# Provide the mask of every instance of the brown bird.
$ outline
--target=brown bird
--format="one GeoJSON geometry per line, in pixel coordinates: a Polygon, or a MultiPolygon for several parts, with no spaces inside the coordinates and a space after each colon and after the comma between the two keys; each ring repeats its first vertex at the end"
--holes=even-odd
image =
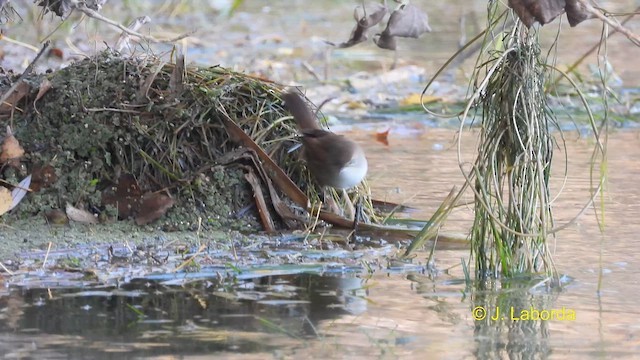
{"type": "Polygon", "coordinates": [[[301,96],[296,92],[291,91],[284,94],[284,98],[286,106],[293,116],[302,135],[303,155],[307,163],[307,167],[321,186],[328,186],[340,189],[347,189],[355,186],[360,183],[367,173],[368,165],[364,152],[355,142],[340,135],[321,129],[313,114],[301,96]]]}

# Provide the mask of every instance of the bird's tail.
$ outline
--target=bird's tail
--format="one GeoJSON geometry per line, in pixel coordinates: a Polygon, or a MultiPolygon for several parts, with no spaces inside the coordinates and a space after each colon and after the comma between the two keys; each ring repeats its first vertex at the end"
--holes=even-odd
{"type": "Polygon", "coordinates": [[[301,132],[312,130],[321,129],[313,114],[305,101],[299,93],[295,90],[291,90],[283,95],[287,109],[291,112],[301,132]]]}

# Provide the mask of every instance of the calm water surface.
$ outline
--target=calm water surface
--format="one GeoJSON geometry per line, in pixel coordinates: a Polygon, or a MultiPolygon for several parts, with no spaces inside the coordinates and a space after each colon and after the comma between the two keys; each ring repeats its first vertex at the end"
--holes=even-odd
{"type": "MultiPolygon", "coordinates": [[[[422,268],[378,268],[371,275],[346,271],[312,272],[303,275],[255,276],[230,289],[240,295],[231,299],[199,282],[177,287],[159,283],[163,280],[145,279],[126,284],[114,295],[112,286],[101,289],[5,289],[1,290],[0,353],[12,358],[144,358],[158,356],[202,359],[211,357],[252,359],[345,358],[460,359],[490,358],[553,359],[637,358],[640,347],[637,300],[640,293],[639,231],[640,195],[640,134],[636,131],[613,131],[608,140],[607,188],[602,198],[605,232],[601,233],[592,209],[559,234],[551,246],[558,271],[571,279],[560,293],[548,293],[530,284],[516,284],[507,292],[466,292],[460,262],[469,257],[466,249],[436,251],[436,273],[425,273],[422,268]],[[503,314],[512,306],[517,309],[563,309],[575,312],[575,320],[480,322],[473,319],[472,310],[482,304],[492,316],[500,305],[503,314]],[[146,315],[140,319],[132,307],[146,315]]],[[[292,70],[281,71],[295,56],[306,60],[318,70],[325,64],[323,38],[335,41],[346,39],[351,27],[352,2],[284,2],[248,1],[229,26],[217,23],[204,13],[158,20],[176,34],[196,24],[202,30],[188,47],[188,58],[200,63],[267,69],[273,79],[292,81],[292,70]],[[247,46],[255,58],[248,62],[247,46]],[[238,45],[237,53],[229,44],[238,45]]],[[[427,219],[454,185],[462,184],[452,129],[427,128],[422,121],[404,123],[392,120],[388,147],[373,140],[374,131],[389,126],[373,124],[351,134],[367,149],[370,166],[369,182],[375,198],[406,204],[420,209],[410,216],[427,219]]],[[[412,44],[404,42],[401,64],[419,64],[433,72],[456,48],[460,35],[458,19],[465,14],[469,34],[475,33],[474,16],[482,27],[486,2],[444,1],[426,5],[435,32],[412,44]]],[[[567,133],[568,172],[567,183],[553,207],[559,224],[569,221],[589,199],[589,161],[594,143],[567,133]]],[[[394,57],[370,45],[332,52],[331,61],[347,63],[334,68],[335,76],[363,69],[386,70],[394,57]]],[[[640,73],[634,60],[640,53],[620,36],[615,36],[609,48],[612,63],[628,87],[640,85],[640,73]]],[[[595,22],[563,33],[559,63],[570,63],[597,40],[599,25],[595,22]]],[[[444,230],[466,233],[471,225],[472,211],[464,208],[454,211],[444,230]]],[[[557,150],[553,189],[559,190],[563,174],[562,151],[557,150]]],[[[473,133],[465,135],[465,159],[470,161],[475,139],[473,133]]],[[[628,10],[635,6],[633,0],[603,3],[628,10]]],[[[298,62],[294,63],[297,80],[311,81],[298,62]]],[[[424,265],[427,255],[420,252],[413,263],[424,265]]],[[[419,90],[424,83],[419,80],[411,91],[419,90]]],[[[95,43],[103,44],[99,34],[95,43]]]]}
{"type": "MultiPolygon", "coordinates": [[[[582,358],[635,357],[640,348],[637,301],[640,290],[638,279],[640,267],[636,250],[639,244],[637,233],[640,228],[636,219],[640,210],[640,187],[636,180],[640,174],[640,132],[615,132],[609,138],[607,184],[604,196],[604,233],[600,232],[593,210],[587,211],[576,223],[560,233],[552,244],[556,264],[559,271],[575,279],[565,290],[546,303],[548,309],[573,309],[576,315],[575,321],[549,321],[543,336],[537,332],[539,346],[525,349],[538,354],[525,355],[521,358],[536,358],[548,355],[552,358],[582,358]],[[601,292],[597,286],[601,276],[601,292]]],[[[460,177],[455,148],[452,144],[453,131],[426,129],[413,139],[402,138],[392,139],[390,147],[372,146],[371,152],[375,158],[371,172],[371,181],[379,195],[387,194],[389,199],[433,209],[460,177]],[[397,167],[399,157],[402,165],[397,167]]],[[[397,320],[398,327],[418,327],[408,331],[424,334],[420,354],[431,357],[428,352],[438,349],[444,353],[433,358],[473,358],[475,350],[491,344],[494,349],[502,349],[502,355],[506,355],[512,333],[502,333],[496,338],[479,338],[475,332],[471,310],[473,301],[454,296],[440,294],[442,284],[437,279],[428,292],[410,291],[405,296],[391,296],[387,304],[393,303],[394,313],[403,318],[397,320]],[[444,316],[438,311],[443,307],[448,310],[444,316]]],[[[556,219],[560,224],[573,218],[589,197],[589,162],[594,143],[578,138],[574,132],[568,135],[567,150],[569,159],[567,184],[553,206],[556,219]]],[[[454,213],[446,228],[468,229],[472,215],[467,209],[454,213]]],[[[466,251],[439,252],[437,258],[439,266],[449,266],[468,256],[466,251]]],[[[556,151],[555,175],[561,177],[564,166],[562,162],[563,152],[556,151]]],[[[386,305],[377,310],[385,314],[386,305]]],[[[379,295],[384,297],[385,290],[381,287],[379,295]]],[[[560,188],[557,180],[554,188],[560,188]]]]}
{"type": "MultiPolygon", "coordinates": [[[[442,250],[436,252],[437,273],[425,273],[422,268],[378,268],[373,274],[333,272],[243,278],[229,290],[237,294],[230,298],[201,281],[175,286],[149,278],[130,282],[114,292],[112,287],[85,289],[6,289],[2,298],[4,308],[0,350],[10,356],[38,358],[97,358],[141,358],[172,354],[192,358],[206,358],[205,354],[231,358],[430,358],[438,359],[515,358],[583,359],[588,358],[634,358],[640,349],[637,302],[640,268],[636,256],[640,189],[637,180],[640,173],[640,132],[614,132],[609,139],[608,183],[604,198],[606,232],[600,234],[594,214],[589,211],[560,235],[552,246],[558,270],[572,279],[560,293],[549,293],[530,284],[514,284],[508,292],[466,292],[459,261],[468,258],[468,250],[442,250]],[[483,305],[492,317],[500,306],[503,315],[513,306],[517,311],[524,309],[573,311],[575,320],[477,322],[472,317],[472,308],[483,305]],[[145,314],[139,319],[132,307],[145,314]]],[[[367,148],[371,166],[370,181],[375,196],[421,208],[415,217],[427,217],[455,183],[461,183],[453,142],[454,130],[421,128],[412,136],[395,136],[392,128],[389,146],[375,142],[369,132],[350,133],[367,148]]],[[[588,163],[593,144],[568,133],[569,179],[554,208],[559,223],[571,219],[588,198],[588,163]]],[[[463,208],[452,215],[444,230],[466,232],[470,226],[471,211],[463,208]]],[[[427,255],[420,252],[413,263],[424,263],[427,255]]]]}

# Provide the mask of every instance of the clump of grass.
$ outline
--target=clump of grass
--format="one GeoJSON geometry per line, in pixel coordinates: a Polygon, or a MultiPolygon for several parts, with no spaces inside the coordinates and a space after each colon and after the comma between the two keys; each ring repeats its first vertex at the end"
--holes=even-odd
{"type": "MultiPolygon", "coordinates": [[[[444,118],[461,117],[458,145],[458,162],[467,182],[454,198],[447,198],[439,210],[438,223],[427,225],[422,233],[430,231],[429,227],[440,226],[447,216],[447,212],[460,200],[468,189],[474,193],[475,216],[471,236],[471,261],[475,262],[475,274],[481,284],[488,278],[511,278],[544,275],[543,283],[559,284],[559,280],[548,246],[557,232],[569,226],[593,205],[605,187],[607,166],[606,155],[607,132],[609,120],[608,102],[613,93],[608,81],[607,39],[611,34],[604,25],[600,42],[569,67],[570,72],[597,48],[603,109],[601,121],[597,120],[586,97],[577,82],[568,74],[555,66],[552,56],[544,57],[539,46],[537,28],[527,29],[511,11],[498,2],[489,2],[489,26],[459,50],[436,72],[423,91],[423,96],[441,73],[474,48],[482,48],[472,77],[472,94],[463,111],[455,114],[444,114],[433,112],[423,103],[423,109],[432,116],[444,118]],[[558,86],[561,80],[566,80],[581,104],[593,134],[594,146],[590,171],[591,196],[571,221],[554,227],[550,191],[551,168],[554,149],[557,145],[564,147],[564,138],[556,117],[546,101],[550,95],[558,96],[558,86]],[[466,119],[481,117],[477,156],[472,164],[462,158],[462,131],[466,125],[466,119]],[[551,82],[550,72],[557,72],[558,78],[551,82]],[[483,40],[479,47],[470,45],[479,40],[483,40]],[[554,133],[563,141],[555,142],[554,133]]],[[[594,207],[595,215],[602,230],[604,209],[602,205],[594,207]]],[[[463,270],[469,284],[471,279],[468,263],[463,262],[463,270]]],[[[424,239],[417,237],[407,251],[422,245],[424,239]]],[[[572,119],[574,114],[558,107],[554,109],[572,119]]],[[[553,55],[557,48],[557,38],[547,54],[553,55]]],[[[567,180],[567,156],[565,151],[564,181],[567,180]]]]}
{"type": "MultiPolygon", "coordinates": [[[[297,153],[289,151],[295,143],[298,131],[281,98],[283,86],[264,79],[218,67],[200,68],[186,68],[162,61],[154,56],[126,58],[104,51],[95,57],[78,62],[48,76],[53,86],[45,98],[38,100],[38,108],[26,107],[25,118],[38,118],[37,122],[16,121],[20,130],[31,135],[23,140],[34,164],[51,164],[61,176],[56,188],[40,192],[37,197],[45,200],[34,202],[29,212],[42,212],[58,201],[75,203],[80,202],[100,208],[100,184],[116,182],[121,171],[133,174],[141,188],[147,191],[166,191],[176,198],[176,203],[169,212],[165,227],[169,229],[194,229],[201,224],[209,229],[232,226],[237,216],[253,221],[257,216],[250,206],[255,203],[252,191],[243,175],[250,171],[259,172],[260,162],[256,157],[254,164],[234,154],[241,144],[227,133],[225,121],[230,120],[239,126],[301,189],[313,203],[317,203],[321,192],[297,153]],[[245,208],[253,212],[254,217],[237,215],[246,213],[245,208]],[[50,143],[48,151],[34,151],[50,143]]],[[[288,203],[294,211],[303,212],[299,205],[288,203]]],[[[25,104],[36,103],[32,97],[25,104]]],[[[364,183],[362,192],[369,193],[364,183]]],[[[262,191],[270,198],[270,191],[262,191]]]]}
{"type": "Polygon", "coordinates": [[[554,114],[547,105],[544,84],[548,77],[547,68],[541,54],[536,31],[517,22],[507,30],[498,35],[502,48],[488,52],[488,59],[475,71],[478,79],[485,71],[484,78],[476,90],[481,118],[480,137],[477,157],[469,174],[465,175],[475,194],[475,216],[471,236],[471,254],[476,266],[476,274],[482,277],[513,276],[517,274],[544,271],[551,275],[556,272],[547,245],[548,231],[554,226],[549,187],[551,164],[555,142],[549,130],[557,126],[554,114]]]}

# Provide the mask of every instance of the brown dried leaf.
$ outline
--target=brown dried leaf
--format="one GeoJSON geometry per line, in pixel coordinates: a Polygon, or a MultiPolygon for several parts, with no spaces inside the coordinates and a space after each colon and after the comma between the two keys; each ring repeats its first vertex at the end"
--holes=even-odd
{"type": "Polygon", "coordinates": [[[49,80],[45,78],[40,84],[39,88],[38,93],[34,101],[34,105],[39,100],[52,88],[52,84],[49,80]]]}
{"type": "Polygon", "coordinates": [[[383,32],[382,34],[376,34],[376,35],[373,40],[375,44],[379,47],[383,49],[392,50],[396,50],[397,46],[396,42],[395,37],[389,35],[383,32]]]}
{"type": "Polygon", "coordinates": [[[580,23],[585,20],[590,19],[595,17],[595,15],[587,11],[583,4],[576,0],[566,0],[566,4],[565,9],[568,20],[571,27],[574,27],[580,23]]]}
{"type": "Polygon", "coordinates": [[[37,5],[43,7],[43,13],[52,12],[61,17],[65,17],[81,3],[88,8],[96,11],[100,11],[102,7],[108,0],[87,0],[80,2],[73,0],[39,0],[37,5]]]}
{"type": "Polygon", "coordinates": [[[47,55],[50,59],[52,57],[57,58],[61,60],[64,60],[64,52],[62,49],[58,48],[51,48],[48,53],[47,55]]]}
{"type": "Polygon", "coordinates": [[[5,163],[10,160],[16,160],[21,158],[24,154],[24,149],[20,145],[18,141],[13,134],[11,130],[10,126],[7,126],[7,134],[3,142],[1,150],[0,159],[0,163],[5,163]]]}
{"type": "Polygon", "coordinates": [[[527,27],[531,27],[536,21],[543,25],[550,22],[564,12],[565,0],[509,0],[508,4],[516,13],[521,20],[527,27]]]}
{"type": "Polygon", "coordinates": [[[32,175],[31,190],[35,192],[39,192],[43,188],[47,188],[55,184],[58,178],[55,169],[52,165],[48,164],[44,166],[34,166],[32,175]]]}
{"type": "Polygon", "coordinates": [[[49,224],[58,225],[63,225],[68,224],[69,220],[65,212],[60,209],[53,209],[46,212],[45,211],[45,216],[49,224]]]}
{"type": "Polygon", "coordinates": [[[409,4],[405,4],[391,14],[386,29],[382,32],[391,37],[406,37],[417,38],[427,32],[432,32],[428,22],[428,15],[424,12],[413,5],[409,4]]]}
{"type": "Polygon", "coordinates": [[[156,220],[161,217],[172,207],[175,202],[174,199],[166,195],[158,193],[147,193],[142,198],[139,212],[135,218],[136,225],[146,225],[156,220]]]}
{"type": "Polygon", "coordinates": [[[371,4],[366,7],[357,6],[354,10],[354,18],[356,21],[356,25],[352,31],[348,40],[347,41],[336,45],[330,42],[330,44],[340,48],[346,48],[351,47],[359,43],[366,41],[368,37],[366,33],[368,29],[378,24],[384,17],[387,13],[387,7],[381,4],[374,3],[376,4],[371,4]],[[359,14],[359,9],[362,9],[362,15],[359,14]],[[368,8],[371,12],[367,15],[368,8]]]}
{"type": "Polygon", "coordinates": [[[117,190],[116,191],[116,195],[120,197],[138,197],[142,196],[142,192],[135,178],[132,174],[125,173],[120,176],[118,180],[117,190]]]}
{"type": "Polygon", "coordinates": [[[65,211],[68,218],[73,221],[85,224],[97,224],[98,220],[96,216],[88,211],[74,207],[67,202],[65,211]]]}
{"type": "Polygon", "coordinates": [[[275,231],[275,225],[270,215],[265,198],[263,193],[261,184],[259,179],[249,166],[247,168],[247,172],[244,176],[247,181],[251,186],[258,211],[261,221],[266,232],[271,232],[275,231]]]}
{"type": "Polygon", "coordinates": [[[11,193],[8,189],[4,187],[0,187],[0,215],[2,215],[10,210],[12,203],[12,198],[11,193]]]}
{"type": "Polygon", "coordinates": [[[140,204],[142,196],[141,190],[134,176],[130,174],[123,174],[118,178],[118,183],[105,189],[102,194],[102,201],[103,205],[110,205],[118,209],[118,213],[119,217],[125,219],[136,215],[140,208],[140,204]]]}
{"type": "Polygon", "coordinates": [[[137,92],[136,96],[138,101],[151,100],[148,96],[149,91],[159,73],[164,67],[166,63],[162,62],[154,67],[152,73],[145,78],[141,78],[139,84],[140,86],[137,92]]]}
{"type": "Polygon", "coordinates": [[[377,141],[387,146],[389,145],[388,139],[389,131],[390,133],[390,129],[389,127],[385,129],[386,130],[376,132],[375,137],[377,141]]]}
{"type": "Polygon", "coordinates": [[[280,194],[276,189],[273,182],[259,158],[259,156],[254,149],[244,147],[240,147],[235,150],[218,159],[221,164],[228,164],[234,162],[249,162],[260,178],[267,186],[269,192],[271,204],[276,212],[289,228],[299,228],[299,224],[304,224],[305,220],[303,216],[298,215],[291,211],[288,204],[283,201],[280,194]]]}

